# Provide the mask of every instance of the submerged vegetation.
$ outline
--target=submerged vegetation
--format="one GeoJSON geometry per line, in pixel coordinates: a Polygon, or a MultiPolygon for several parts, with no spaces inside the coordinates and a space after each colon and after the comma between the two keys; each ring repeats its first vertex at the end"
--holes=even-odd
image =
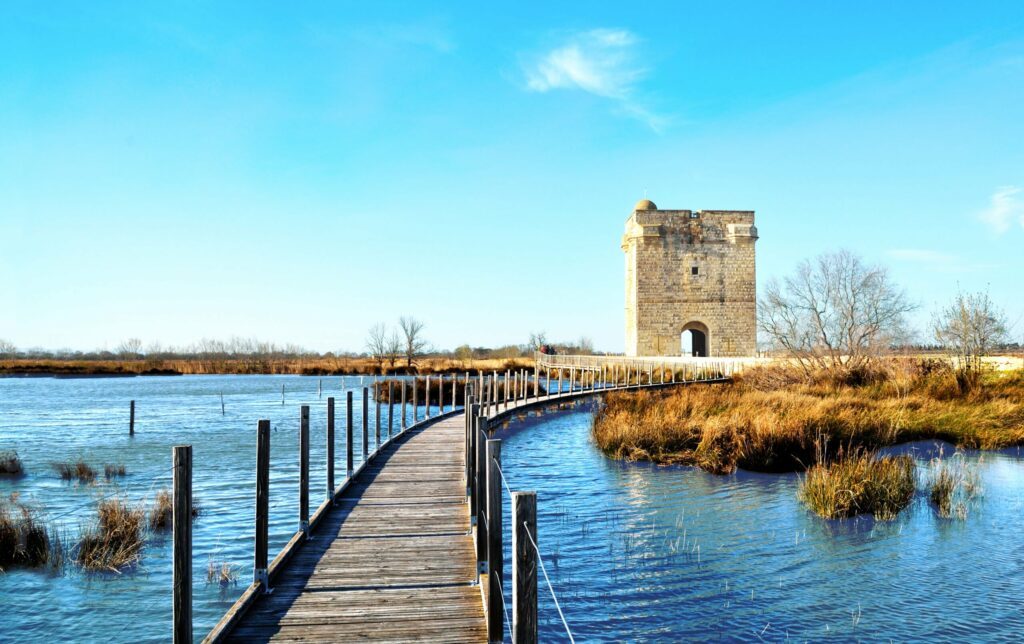
{"type": "Polygon", "coordinates": [[[24,472],[24,466],[16,450],[4,450],[0,452],[0,476],[21,476],[24,472]]]}
{"type": "Polygon", "coordinates": [[[971,502],[981,494],[982,488],[979,474],[976,467],[969,466],[961,454],[955,454],[950,460],[943,460],[941,456],[932,460],[927,483],[929,492],[929,499],[934,506],[938,515],[944,518],[966,519],[971,502]]]}
{"type": "Polygon", "coordinates": [[[669,392],[611,393],[596,418],[593,433],[597,445],[608,455],[619,458],[691,465],[716,473],[729,473],[737,468],[775,472],[805,470],[818,462],[818,440],[869,450],[912,440],[941,439],[966,448],[995,449],[1024,443],[1024,371],[986,374],[981,386],[966,393],[962,392],[953,369],[939,360],[893,360],[875,365],[872,369],[845,373],[841,378],[822,373],[809,376],[797,369],[778,366],[753,369],[731,384],[681,387],[669,392]]]}
{"type": "MultiPolygon", "coordinates": [[[[171,492],[168,488],[163,488],[156,493],[152,507],[150,509],[148,522],[150,529],[155,531],[162,530],[167,530],[171,528],[173,523],[173,497],[171,492]]],[[[202,514],[202,507],[198,500],[193,496],[191,513],[193,520],[202,514]]]]}
{"type": "Polygon", "coordinates": [[[40,520],[36,511],[28,506],[19,502],[16,494],[6,500],[0,499],[0,572],[16,567],[38,568],[43,566],[59,570],[64,564],[64,550],[59,531],[45,526],[40,520]]]}
{"type": "Polygon", "coordinates": [[[798,496],[813,511],[827,519],[847,518],[861,514],[870,514],[880,520],[891,520],[912,501],[916,487],[915,464],[913,458],[907,455],[895,456],[880,456],[876,453],[865,450],[857,450],[849,455],[838,454],[836,459],[831,461],[822,460],[808,469],[800,485],[798,496]]]}
{"type": "Polygon", "coordinates": [[[77,480],[81,483],[91,483],[95,481],[96,477],[96,471],[87,463],[84,460],[80,459],[76,461],[54,462],[51,464],[62,480],[69,481],[77,480]]]}
{"type": "Polygon", "coordinates": [[[109,480],[116,477],[124,477],[127,473],[127,467],[123,464],[104,464],[104,474],[106,479],[109,480]]]}

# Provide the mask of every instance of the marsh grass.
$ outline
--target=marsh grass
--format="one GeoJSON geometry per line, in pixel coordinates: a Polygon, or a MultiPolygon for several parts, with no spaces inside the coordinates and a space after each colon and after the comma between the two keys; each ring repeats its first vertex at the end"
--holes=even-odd
{"type": "Polygon", "coordinates": [[[69,481],[77,480],[81,483],[91,483],[95,481],[96,477],[96,471],[88,464],[84,460],[80,459],[76,461],[54,462],[50,464],[62,480],[69,481]]]}
{"type": "MultiPolygon", "coordinates": [[[[153,503],[150,509],[148,523],[151,530],[155,531],[168,530],[172,527],[173,521],[173,497],[171,492],[168,488],[164,488],[156,492],[153,503]]],[[[193,519],[198,518],[204,511],[199,499],[193,497],[191,514],[193,519]]]]}
{"type": "Polygon", "coordinates": [[[104,464],[104,473],[105,479],[109,480],[118,477],[122,477],[126,476],[127,472],[126,466],[123,464],[104,464]]]}
{"type": "Polygon", "coordinates": [[[24,474],[24,466],[16,450],[2,450],[0,453],[0,476],[19,476],[24,474]]]}
{"type": "Polygon", "coordinates": [[[799,486],[798,497],[814,512],[827,519],[847,518],[862,514],[872,514],[875,519],[887,521],[895,518],[912,500],[916,487],[915,461],[909,456],[880,456],[875,452],[859,449],[847,454],[838,454],[835,460],[821,459],[819,463],[808,469],[799,486]]]}
{"type": "Polygon", "coordinates": [[[817,463],[816,442],[822,436],[834,444],[870,450],[912,440],[940,439],[965,448],[995,449],[1024,443],[1024,372],[989,374],[980,389],[962,396],[951,368],[938,361],[893,360],[873,370],[836,376],[822,373],[809,377],[794,368],[769,367],[750,370],[731,384],[685,386],[668,391],[609,392],[594,422],[593,436],[597,445],[610,457],[697,466],[714,473],[729,473],[737,468],[770,472],[801,471],[817,463]]]}
{"type": "Polygon", "coordinates": [[[144,534],[145,514],[141,505],[131,505],[123,498],[113,498],[100,501],[97,508],[97,519],[95,524],[83,531],[77,549],[76,561],[87,570],[107,570],[117,572],[138,562],[144,543],[144,534]]]}
{"type": "Polygon", "coordinates": [[[45,525],[36,510],[17,501],[17,495],[12,495],[8,500],[0,500],[0,572],[16,567],[34,568],[47,567],[56,570],[62,569],[64,562],[63,540],[59,529],[45,525]]]}
{"type": "Polygon", "coordinates": [[[946,460],[940,455],[931,461],[927,483],[929,498],[939,517],[966,520],[971,503],[982,493],[981,479],[977,467],[969,465],[961,452],[946,460]]]}
{"type": "Polygon", "coordinates": [[[238,573],[237,567],[227,562],[216,561],[211,557],[208,561],[207,574],[206,576],[208,585],[217,584],[222,588],[226,588],[230,586],[237,585],[238,573]]]}

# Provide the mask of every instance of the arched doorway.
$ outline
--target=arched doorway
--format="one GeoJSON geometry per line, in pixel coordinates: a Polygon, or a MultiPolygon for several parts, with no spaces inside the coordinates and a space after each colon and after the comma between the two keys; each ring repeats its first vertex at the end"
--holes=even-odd
{"type": "Polygon", "coordinates": [[[705,357],[709,355],[708,348],[709,344],[708,339],[708,331],[707,326],[699,322],[690,322],[684,326],[681,336],[682,356],[705,357]]]}

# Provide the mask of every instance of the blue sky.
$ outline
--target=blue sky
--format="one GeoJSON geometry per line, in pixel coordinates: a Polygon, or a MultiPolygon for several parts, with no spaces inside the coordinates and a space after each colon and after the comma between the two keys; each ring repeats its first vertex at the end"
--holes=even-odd
{"type": "Polygon", "coordinates": [[[385,3],[34,3],[13,1],[0,6],[0,334],[21,347],[113,347],[125,337],[182,345],[203,337],[252,336],[324,350],[362,349],[368,327],[409,313],[424,320],[429,338],[438,347],[524,342],[532,330],[558,340],[589,336],[604,350],[623,348],[623,257],[618,243],[632,204],[645,193],[663,208],[757,210],[759,281],[790,271],[799,259],[843,247],[886,265],[920,305],[919,323],[958,289],[988,289],[1024,337],[1024,2],[695,3],[385,3]]]}

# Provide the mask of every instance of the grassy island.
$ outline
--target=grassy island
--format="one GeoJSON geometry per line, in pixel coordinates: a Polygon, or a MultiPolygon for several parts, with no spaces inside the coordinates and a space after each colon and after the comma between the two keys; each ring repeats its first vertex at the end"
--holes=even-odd
{"type": "Polygon", "coordinates": [[[802,471],[828,458],[828,452],[866,450],[920,439],[941,439],[965,448],[995,449],[1024,443],[1024,371],[986,373],[977,387],[963,393],[953,369],[940,360],[893,360],[839,378],[822,373],[808,375],[796,368],[776,366],[753,369],[729,384],[681,387],[670,391],[610,394],[595,421],[593,436],[599,448],[614,458],[696,466],[714,473],[729,473],[737,468],[770,472],[802,471]]]}

